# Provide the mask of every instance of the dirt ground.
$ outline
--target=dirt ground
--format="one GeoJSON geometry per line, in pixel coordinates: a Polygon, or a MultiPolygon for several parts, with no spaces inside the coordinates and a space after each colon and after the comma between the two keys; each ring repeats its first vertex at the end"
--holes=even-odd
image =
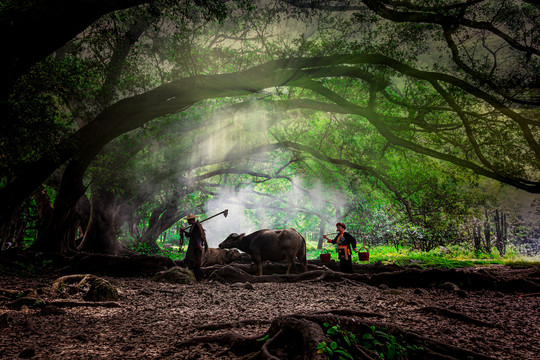
{"type": "MultiPolygon", "coordinates": [[[[340,310],[350,310],[367,313],[365,319],[374,320],[395,326],[437,341],[497,359],[540,359],[540,303],[538,293],[502,292],[491,290],[459,290],[437,287],[409,288],[389,287],[384,284],[370,285],[355,281],[302,281],[291,283],[224,283],[208,279],[195,284],[171,284],[154,282],[148,277],[104,277],[118,289],[119,299],[108,306],[93,306],[53,307],[47,311],[42,307],[13,305],[15,301],[6,297],[0,297],[0,359],[34,358],[39,359],[227,359],[239,358],[225,344],[204,341],[190,345],[181,344],[187,340],[204,336],[231,333],[247,336],[263,336],[276,317],[294,314],[330,313],[340,310]]],[[[60,299],[48,290],[57,276],[45,275],[34,277],[0,276],[0,289],[19,290],[34,289],[29,293],[48,303],[68,300],[75,303],[82,302],[82,294],[71,294],[68,299],[60,299]]],[[[537,278],[539,272],[533,268],[490,267],[464,270],[488,272],[500,279],[537,278]]],[[[355,315],[359,322],[363,320],[361,315],[355,315]]]]}

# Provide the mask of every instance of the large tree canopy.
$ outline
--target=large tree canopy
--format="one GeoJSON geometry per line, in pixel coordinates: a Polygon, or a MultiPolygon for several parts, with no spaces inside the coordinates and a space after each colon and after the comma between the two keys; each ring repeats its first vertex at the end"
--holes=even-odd
{"type": "MultiPolygon", "coordinates": [[[[1,10],[1,28],[12,35],[7,43],[9,67],[4,70],[1,145],[3,162],[1,176],[2,222],[10,221],[15,210],[58,170],[62,170],[51,223],[62,224],[88,187],[89,177],[100,178],[89,167],[104,166],[100,158],[115,157],[114,144],[121,138],[154,130],[161,148],[176,149],[176,154],[195,160],[168,169],[170,177],[185,179],[182,184],[191,184],[186,172],[197,170],[214,174],[234,173],[232,164],[258,154],[283,149],[295,156],[295,161],[309,167],[306,158],[347,169],[348,177],[365,176],[382,185],[402,206],[411,221],[419,223],[427,219],[420,221],[414,178],[425,184],[434,183],[422,175],[420,163],[450,180],[457,168],[534,193],[540,193],[539,51],[538,7],[527,1],[352,1],[294,1],[246,2],[151,1],[86,2],[80,7],[67,6],[64,2],[30,3],[23,8],[15,2],[6,2],[1,10]],[[203,134],[227,145],[205,157],[214,145],[197,138],[203,134]],[[162,137],[176,133],[179,145],[162,137]],[[236,129],[239,116],[247,120],[243,129],[236,129]],[[20,29],[35,29],[35,36],[23,35],[20,29]],[[169,127],[176,115],[181,127],[169,127]],[[234,107],[239,109],[234,116],[227,110],[234,107]],[[215,120],[220,113],[221,129],[215,120]]],[[[150,141],[119,148],[138,157],[150,141]]],[[[251,168],[242,173],[257,177],[279,177],[281,170],[272,174],[251,168]]]]}

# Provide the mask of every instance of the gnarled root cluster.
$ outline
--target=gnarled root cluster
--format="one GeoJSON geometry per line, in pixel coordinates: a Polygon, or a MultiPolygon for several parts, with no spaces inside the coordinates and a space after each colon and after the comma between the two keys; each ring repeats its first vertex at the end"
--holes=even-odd
{"type": "MultiPolygon", "coordinates": [[[[423,337],[374,318],[383,318],[381,314],[361,312],[350,310],[336,310],[328,312],[320,312],[309,314],[298,314],[278,317],[273,320],[266,332],[253,336],[244,336],[232,330],[221,334],[194,338],[179,342],[167,352],[170,354],[183,348],[206,343],[214,343],[222,345],[225,349],[215,355],[244,359],[332,359],[337,358],[368,359],[381,359],[382,351],[392,351],[397,354],[396,359],[438,359],[453,360],[464,359],[487,360],[492,358],[423,337]]],[[[242,326],[244,322],[232,324],[208,324],[199,328],[204,329],[216,329],[242,326]]]]}

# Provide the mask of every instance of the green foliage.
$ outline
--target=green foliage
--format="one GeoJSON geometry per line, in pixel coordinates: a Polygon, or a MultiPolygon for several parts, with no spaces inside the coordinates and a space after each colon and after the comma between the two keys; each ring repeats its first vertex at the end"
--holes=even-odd
{"type": "MultiPolygon", "coordinates": [[[[154,211],[172,203],[180,212],[203,208],[225,188],[250,193],[250,197],[235,203],[247,207],[247,216],[256,228],[296,228],[310,240],[338,221],[344,221],[357,240],[372,247],[372,261],[418,262],[423,266],[473,264],[482,254],[451,258],[430,253],[466,241],[467,228],[488,198],[477,175],[451,164],[469,163],[503,178],[525,177],[524,185],[537,178],[538,160],[523,137],[521,125],[539,117],[536,105],[520,108],[519,121],[512,121],[509,94],[524,100],[538,73],[538,59],[482,29],[473,30],[484,42],[468,39],[469,26],[462,25],[454,35],[465,39],[454,50],[470,56],[471,72],[456,64],[438,25],[385,20],[375,11],[351,10],[350,15],[278,4],[256,7],[253,2],[189,1],[180,3],[169,0],[106,14],[66,46],[30,69],[17,83],[11,94],[12,115],[0,127],[0,188],[18,176],[16,168],[43,156],[54,159],[67,151],[66,140],[79,128],[115,106],[180,78],[238,72],[272,60],[340,54],[361,58],[365,53],[385,55],[414,68],[458,76],[461,81],[483,85],[486,96],[466,92],[442,80],[424,80],[383,64],[351,63],[301,69],[297,73],[307,78],[323,69],[324,76],[303,82],[292,76],[285,86],[256,89],[250,95],[213,99],[220,85],[197,97],[207,99],[177,113],[174,85],[163,87],[156,94],[155,104],[172,104],[158,110],[149,104],[148,112],[157,118],[109,143],[92,162],[85,174],[84,186],[91,182],[90,195],[106,190],[115,205],[129,207],[140,233],[148,229],[154,211]],[[224,161],[224,155],[278,142],[295,142],[313,151],[284,148],[258,155],[249,154],[232,161],[224,161]],[[125,41],[136,23],[143,34],[128,48],[125,41]],[[505,112],[485,101],[488,95],[496,96],[505,112]],[[306,85],[309,81],[326,87],[327,96],[306,85]],[[505,49],[504,61],[494,61],[496,48],[505,49]],[[378,254],[378,245],[392,246],[395,250],[378,254]],[[350,101],[350,106],[334,108],[335,100],[350,101]],[[257,174],[225,172],[246,169],[257,174]],[[424,155],[439,153],[439,160],[424,155]],[[351,72],[339,73],[341,65],[351,72]],[[438,54],[434,61],[423,61],[438,54]],[[369,92],[376,87],[377,97],[369,92]]],[[[515,41],[537,37],[532,23],[538,12],[531,6],[487,1],[464,7],[471,19],[496,19],[515,41]]],[[[515,236],[524,244],[539,238],[533,221],[520,224],[516,218],[515,236]]],[[[121,126],[113,122],[107,136],[122,133],[121,126]]],[[[152,253],[151,248],[132,245],[137,252],[152,253]]],[[[239,88],[250,89],[250,82],[239,78],[239,88]]],[[[442,0],[439,16],[446,16],[444,6],[453,2],[442,0]]],[[[34,203],[32,209],[29,228],[36,224],[34,203]]],[[[502,261],[488,253],[484,261],[502,261]]],[[[308,250],[310,259],[318,257],[317,251],[308,250]]],[[[275,68],[275,76],[290,76],[275,68]]],[[[32,242],[33,232],[24,241],[32,242]]]]}
{"type": "Polygon", "coordinates": [[[12,110],[11,117],[0,125],[0,153],[4,155],[0,167],[0,174],[13,175],[12,168],[36,159],[44,153],[52,152],[52,157],[56,156],[56,146],[76,130],[75,118],[83,116],[84,109],[74,105],[93,97],[93,92],[96,88],[95,71],[92,64],[87,61],[68,56],[61,58],[49,57],[35,66],[24,76],[19,80],[10,99],[12,110]]]}
{"type": "Polygon", "coordinates": [[[409,345],[398,336],[397,338],[389,332],[387,328],[378,328],[374,326],[369,326],[367,331],[360,338],[360,343],[367,349],[372,351],[381,359],[408,359],[409,354],[424,350],[423,348],[416,345],[409,345]]]}
{"type": "Polygon", "coordinates": [[[137,252],[141,254],[151,255],[155,255],[155,250],[151,248],[148,244],[142,244],[138,242],[134,241],[127,243],[126,244],[128,248],[137,252]]]}
{"type": "Polygon", "coordinates": [[[333,359],[344,360],[348,359],[352,360],[354,359],[350,352],[351,345],[358,343],[358,341],[355,334],[341,327],[338,321],[338,324],[332,326],[328,323],[324,323],[322,327],[326,328],[326,334],[331,341],[329,344],[324,341],[317,345],[317,349],[318,353],[325,354],[328,359],[333,359]]]}
{"type": "Polygon", "coordinates": [[[168,257],[174,261],[183,259],[186,253],[179,253],[178,248],[166,249],[161,249],[157,252],[146,244],[142,244],[134,242],[128,243],[124,245],[140,254],[153,255],[159,255],[163,256],[168,257]]]}
{"type": "Polygon", "coordinates": [[[185,253],[181,253],[176,249],[162,249],[160,253],[158,254],[160,255],[168,257],[174,261],[178,260],[182,260],[185,256],[185,253]]]}
{"type": "Polygon", "coordinates": [[[323,326],[326,330],[326,334],[330,340],[330,343],[323,341],[317,345],[317,352],[325,355],[327,359],[353,360],[355,352],[354,345],[357,344],[371,351],[380,359],[384,359],[403,360],[408,359],[410,355],[419,351],[424,351],[423,347],[408,344],[401,335],[395,336],[389,332],[387,328],[371,326],[365,325],[366,330],[357,336],[352,332],[341,327],[338,319],[338,323],[334,325],[327,323],[323,323],[323,326]]]}

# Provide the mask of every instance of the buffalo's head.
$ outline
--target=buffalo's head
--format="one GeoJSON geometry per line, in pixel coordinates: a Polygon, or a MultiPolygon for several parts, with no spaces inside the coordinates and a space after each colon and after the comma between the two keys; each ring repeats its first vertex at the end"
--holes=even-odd
{"type": "Polygon", "coordinates": [[[219,244],[219,248],[223,249],[226,248],[236,248],[239,246],[240,240],[244,237],[245,233],[240,234],[232,233],[221,243],[219,244]]]}
{"type": "Polygon", "coordinates": [[[228,261],[234,261],[240,259],[242,256],[240,251],[236,249],[231,249],[233,250],[229,250],[228,254],[229,256],[228,261]]]}

